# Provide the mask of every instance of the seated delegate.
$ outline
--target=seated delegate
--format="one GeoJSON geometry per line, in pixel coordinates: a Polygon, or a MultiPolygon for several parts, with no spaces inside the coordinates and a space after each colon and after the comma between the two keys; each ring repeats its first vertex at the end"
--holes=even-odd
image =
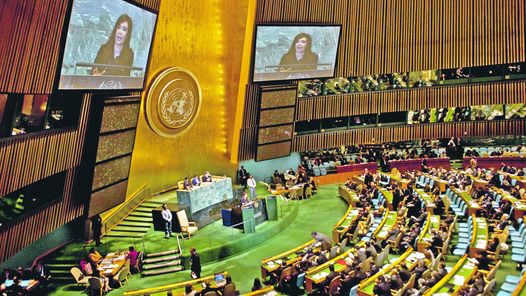
{"type": "Polygon", "coordinates": [[[202,177],[202,182],[212,182],[212,177],[208,171],[206,171],[204,175],[202,177]]]}
{"type": "Polygon", "coordinates": [[[195,186],[200,186],[201,184],[201,182],[198,176],[196,175],[195,175],[192,180],[192,185],[195,186]]]}

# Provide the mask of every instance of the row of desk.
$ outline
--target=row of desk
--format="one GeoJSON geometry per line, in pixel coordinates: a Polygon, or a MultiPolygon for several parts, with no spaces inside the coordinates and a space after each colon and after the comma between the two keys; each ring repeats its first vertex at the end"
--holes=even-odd
{"type": "Polygon", "coordinates": [[[437,296],[456,295],[461,288],[470,280],[477,271],[477,267],[468,260],[467,255],[464,255],[447,275],[434,286],[423,295],[426,296],[430,296],[432,295],[437,296]]]}
{"type": "Polygon", "coordinates": [[[408,267],[409,270],[412,270],[416,267],[418,260],[426,258],[423,253],[413,251],[413,249],[409,247],[401,256],[397,258],[390,264],[373,276],[368,278],[360,283],[358,287],[358,296],[370,296],[375,294],[373,292],[376,280],[381,276],[386,275],[390,275],[394,269],[404,264],[408,267]]]}
{"type": "Polygon", "coordinates": [[[502,163],[507,164],[505,165],[520,168],[526,168],[526,157],[506,157],[498,156],[500,157],[464,157],[462,164],[464,168],[470,167],[470,162],[472,158],[476,160],[478,167],[487,169],[492,168],[500,168],[502,163]]]}
{"type": "MultiPolygon", "coordinates": [[[[400,172],[411,171],[416,170],[421,171],[423,159],[407,159],[405,160],[399,160],[389,161],[389,167],[391,170],[395,168],[400,172]]],[[[427,165],[428,167],[450,169],[451,165],[450,164],[450,158],[426,158],[427,165]]]]}

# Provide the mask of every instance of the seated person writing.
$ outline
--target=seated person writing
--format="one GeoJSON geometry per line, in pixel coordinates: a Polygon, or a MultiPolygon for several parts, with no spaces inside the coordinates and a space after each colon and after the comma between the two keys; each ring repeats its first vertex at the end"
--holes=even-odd
{"type": "Polygon", "coordinates": [[[83,266],[83,260],[80,261],[81,269],[86,276],[91,276],[100,277],[103,285],[104,293],[113,290],[109,286],[109,279],[104,274],[99,271],[99,264],[102,260],[102,256],[94,249],[96,248],[91,248],[88,254],[88,258],[87,258],[89,262],[83,266]]]}
{"type": "Polygon", "coordinates": [[[200,186],[201,182],[198,176],[196,175],[195,175],[192,180],[192,185],[195,186],[200,186]]]}
{"type": "Polygon", "coordinates": [[[188,179],[188,177],[185,177],[184,181],[183,182],[183,188],[184,190],[188,190],[192,189],[192,186],[188,179]]]}
{"type": "Polygon", "coordinates": [[[212,177],[208,171],[206,171],[204,175],[202,177],[202,182],[212,182],[212,177]]]}

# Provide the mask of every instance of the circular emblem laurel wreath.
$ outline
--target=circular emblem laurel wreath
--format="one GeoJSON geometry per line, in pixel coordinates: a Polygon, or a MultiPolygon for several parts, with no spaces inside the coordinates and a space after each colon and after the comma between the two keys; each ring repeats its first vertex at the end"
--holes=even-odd
{"type": "Polygon", "coordinates": [[[178,88],[164,92],[161,96],[160,101],[160,116],[165,124],[173,128],[177,128],[182,126],[187,123],[192,116],[196,107],[195,99],[192,91],[181,88],[178,88]]]}

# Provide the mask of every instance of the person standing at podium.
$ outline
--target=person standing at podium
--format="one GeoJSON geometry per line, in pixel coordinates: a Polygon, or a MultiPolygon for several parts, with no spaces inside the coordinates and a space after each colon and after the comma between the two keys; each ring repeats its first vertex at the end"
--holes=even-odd
{"type": "Polygon", "coordinates": [[[162,217],[165,221],[166,228],[165,233],[165,238],[169,239],[172,235],[172,214],[170,210],[168,208],[166,204],[163,204],[162,207],[162,213],[161,211],[162,217]]]}
{"type": "Polygon", "coordinates": [[[256,181],[253,176],[254,175],[249,175],[249,177],[247,180],[247,185],[249,189],[250,193],[250,199],[252,200],[256,198],[256,181]]]}

